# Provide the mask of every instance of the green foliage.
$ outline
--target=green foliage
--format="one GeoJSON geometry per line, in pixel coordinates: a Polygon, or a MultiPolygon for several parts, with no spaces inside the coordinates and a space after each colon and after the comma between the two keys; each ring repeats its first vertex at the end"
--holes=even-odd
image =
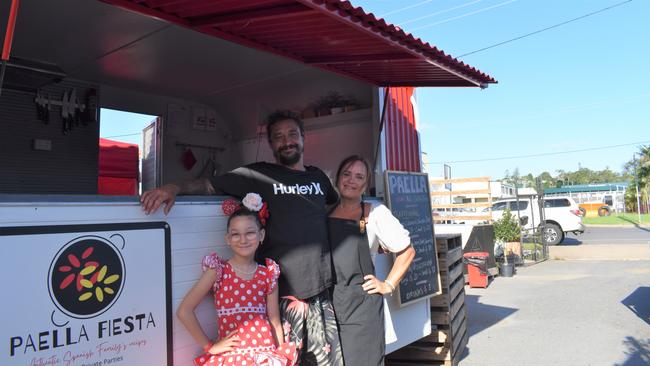
{"type": "Polygon", "coordinates": [[[600,171],[593,170],[581,167],[581,168],[573,172],[568,172],[561,170],[556,171],[558,174],[556,180],[562,181],[563,185],[591,184],[616,182],[625,181],[625,175],[617,173],[608,168],[600,171]]]}
{"type": "MultiPolygon", "coordinates": [[[[631,226],[639,224],[639,215],[636,213],[620,213],[616,214],[613,214],[609,216],[583,217],[583,223],[587,225],[627,225],[631,226]]],[[[650,214],[641,214],[641,224],[646,225],[650,224],[650,214]]]]}
{"type": "Polygon", "coordinates": [[[593,170],[586,168],[580,168],[576,171],[572,171],[556,170],[556,177],[546,171],[535,177],[531,174],[523,175],[519,175],[517,168],[511,176],[507,170],[502,180],[500,181],[514,185],[528,187],[535,187],[535,181],[539,178],[542,182],[544,188],[551,188],[569,185],[586,184],[608,183],[628,181],[633,176],[628,172],[631,168],[631,162],[625,166],[623,173],[617,173],[608,168],[600,171],[593,170]]]}
{"type": "Polygon", "coordinates": [[[629,179],[630,185],[626,194],[626,205],[628,209],[636,211],[638,209],[636,189],[637,185],[639,189],[639,199],[642,210],[650,210],[650,145],[646,146],[640,146],[639,151],[635,154],[634,158],[625,164],[625,171],[632,177],[629,179]]]}
{"type": "Polygon", "coordinates": [[[497,241],[506,242],[514,242],[519,241],[521,234],[521,228],[516,219],[509,209],[506,209],[504,212],[502,217],[494,222],[493,227],[494,225],[495,238],[497,241]]]}

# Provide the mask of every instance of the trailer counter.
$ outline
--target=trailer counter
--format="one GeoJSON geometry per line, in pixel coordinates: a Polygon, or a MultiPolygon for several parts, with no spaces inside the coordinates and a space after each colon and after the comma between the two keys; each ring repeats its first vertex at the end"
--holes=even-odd
{"type": "MultiPolygon", "coordinates": [[[[201,258],[213,252],[225,257],[231,254],[223,239],[227,217],[223,215],[220,205],[226,197],[216,196],[179,196],[174,207],[167,217],[160,210],[148,216],[143,213],[137,197],[119,197],[56,195],[0,195],[0,255],[7,264],[1,268],[2,277],[11,281],[6,290],[10,295],[3,306],[1,337],[6,345],[0,364],[26,364],[81,365],[99,361],[125,365],[157,364],[188,365],[201,350],[173,314],[185,294],[201,276],[201,258]],[[79,298],[64,300],[60,293],[68,273],[61,272],[69,267],[74,271],[76,259],[82,270],[88,261],[98,261],[98,272],[104,263],[109,263],[105,279],[121,266],[121,279],[103,287],[101,295],[107,306],[87,314],[76,314],[74,304],[82,296],[98,297],[96,292],[88,291],[80,284],[79,298]],[[93,252],[84,258],[89,246],[93,246],[93,252]],[[70,361],[75,354],[77,362],[70,361]]],[[[429,301],[425,300],[400,308],[395,298],[388,298],[389,310],[399,341],[387,345],[387,352],[391,352],[430,333],[429,301]]],[[[216,337],[216,314],[211,299],[206,298],[197,309],[197,317],[209,336],[216,337]]],[[[379,278],[385,278],[392,262],[389,255],[377,255],[376,270],[379,278]]],[[[73,291],[78,279],[74,279],[65,287],[73,291]]]]}

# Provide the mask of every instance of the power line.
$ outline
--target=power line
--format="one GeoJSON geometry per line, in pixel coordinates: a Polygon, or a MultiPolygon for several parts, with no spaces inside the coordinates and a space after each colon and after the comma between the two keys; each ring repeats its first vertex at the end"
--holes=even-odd
{"type": "Polygon", "coordinates": [[[103,137],[104,138],[110,139],[111,138],[123,137],[139,135],[142,133],[140,131],[139,133],[135,133],[122,135],[117,135],[113,136],[103,137]]]}
{"type": "Polygon", "coordinates": [[[383,18],[387,15],[389,15],[404,11],[405,10],[420,6],[431,2],[435,0],[425,0],[425,1],[404,7],[379,15],[379,17],[383,18]]]}
{"type": "Polygon", "coordinates": [[[446,161],[431,162],[425,164],[465,163],[474,162],[481,162],[490,161],[505,160],[536,157],[555,155],[566,154],[581,152],[591,151],[602,150],[626,146],[650,143],[650,141],[640,141],[637,142],[622,144],[605,146],[589,148],[574,150],[568,150],[564,151],[533,154],[513,156],[491,158],[479,159],[468,160],[446,161]]]}
{"type": "MultiPolygon", "coordinates": [[[[648,102],[648,97],[650,96],[650,92],[639,94],[616,99],[612,98],[601,100],[591,101],[587,103],[568,105],[560,108],[535,111],[531,113],[520,115],[514,115],[508,118],[499,119],[499,123],[503,126],[514,123],[519,123],[531,121],[546,116],[555,116],[564,113],[592,110],[604,107],[613,107],[633,103],[648,102]]],[[[476,122],[472,120],[468,121],[451,120],[447,123],[470,123],[470,126],[480,122],[480,125],[484,125],[485,121],[476,122]]]]}
{"type": "Polygon", "coordinates": [[[512,42],[552,29],[592,16],[602,12],[604,12],[625,4],[630,2],[633,0],[627,0],[622,2],[621,2],[605,8],[583,15],[545,28],[510,39],[499,43],[457,56],[457,58],[463,57],[480,52],[512,42]]]}
{"type": "Polygon", "coordinates": [[[482,1],[484,0],[473,0],[473,1],[456,6],[442,10],[429,14],[412,19],[402,22],[398,23],[399,27],[403,27],[403,25],[419,21],[420,20],[432,17],[438,15],[446,13],[451,11],[469,6],[477,3],[482,1]]]}
{"type": "Polygon", "coordinates": [[[445,23],[462,18],[480,13],[500,7],[507,5],[514,2],[519,0],[509,0],[504,2],[477,10],[472,12],[467,13],[440,21],[422,26],[410,29],[411,32],[417,30],[428,28],[437,25],[445,23]]]}

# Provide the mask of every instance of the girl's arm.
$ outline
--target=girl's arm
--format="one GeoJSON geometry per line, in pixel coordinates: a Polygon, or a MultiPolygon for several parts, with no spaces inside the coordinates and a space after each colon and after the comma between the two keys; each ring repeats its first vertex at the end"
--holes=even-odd
{"type": "Polygon", "coordinates": [[[176,314],[179,319],[198,344],[205,349],[211,342],[201,327],[195,314],[195,309],[210,291],[216,279],[217,274],[214,269],[207,269],[200,278],[185,296],[178,308],[176,314]]]}
{"type": "Polygon", "coordinates": [[[278,347],[284,343],[284,337],[280,314],[279,297],[278,286],[267,296],[267,315],[278,347]]]}
{"type": "Polygon", "coordinates": [[[408,247],[397,253],[394,263],[388,275],[384,281],[380,281],[374,275],[366,275],[364,278],[365,281],[362,288],[370,294],[380,293],[381,294],[385,294],[392,293],[406,273],[415,255],[415,251],[411,244],[408,247]]]}

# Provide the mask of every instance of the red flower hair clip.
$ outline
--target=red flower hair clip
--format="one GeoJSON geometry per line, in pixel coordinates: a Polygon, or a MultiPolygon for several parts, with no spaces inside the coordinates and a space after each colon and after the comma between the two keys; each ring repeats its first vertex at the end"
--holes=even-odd
{"type": "Polygon", "coordinates": [[[269,217],[269,212],[267,203],[263,202],[261,196],[256,193],[248,193],[243,199],[241,205],[238,201],[231,199],[225,200],[222,204],[222,210],[225,215],[230,216],[237,211],[244,207],[251,211],[258,212],[258,217],[262,225],[265,226],[266,222],[269,217]]]}
{"type": "Polygon", "coordinates": [[[231,216],[232,214],[242,208],[239,202],[233,199],[226,199],[222,204],[222,209],[223,213],[227,216],[231,216]]]}

